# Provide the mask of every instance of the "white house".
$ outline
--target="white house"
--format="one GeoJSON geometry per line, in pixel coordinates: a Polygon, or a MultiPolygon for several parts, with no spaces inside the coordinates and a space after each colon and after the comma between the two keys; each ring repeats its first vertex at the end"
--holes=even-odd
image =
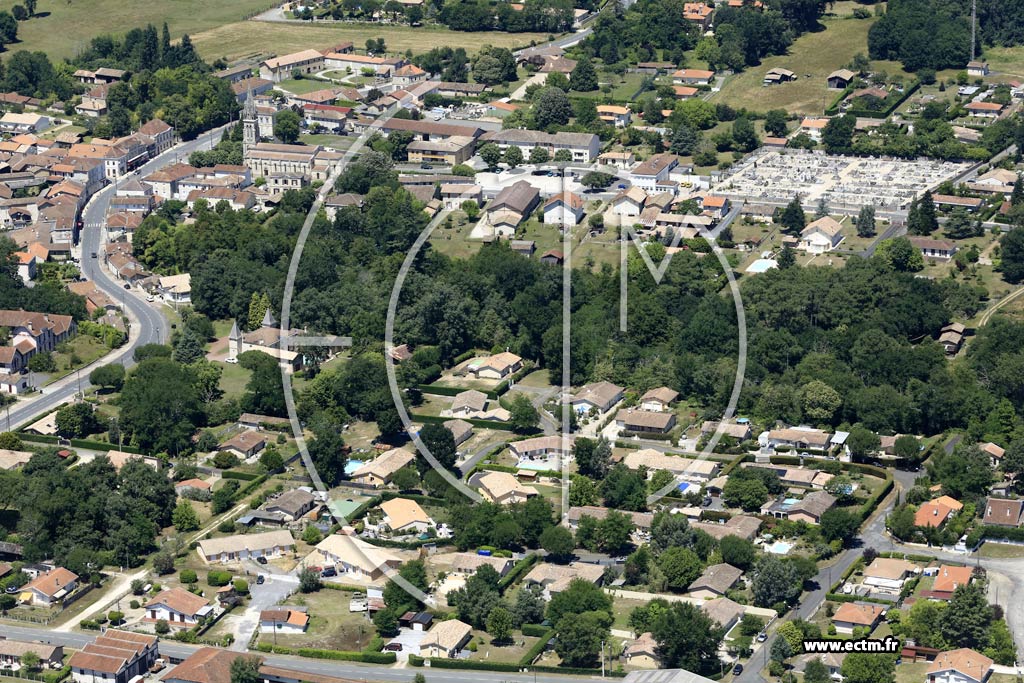
{"type": "Polygon", "coordinates": [[[283,530],[277,530],[255,534],[239,534],[220,538],[206,539],[199,542],[197,550],[201,558],[207,563],[224,563],[262,557],[277,557],[291,550],[296,545],[289,531],[283,530]]]}
{"type": "Polygon", "coordinates": [[[585,212],[584,200],[576,194],[571,192],[565,192],[554,196],[548,200],[544,207],[544,214],[543,223],[551,225],[557,225],[576,226],[582,219],[585,212]]]}
{"type": "Polygon", "coordinates": [[[619,216],[634,217],[639,216],[643,209],[647,198],[647,194],[641,187],[635,186],[621,192],[610,203],[612,213],[619,216]]]}
{"type": "Polygon", "coordinates": [[[212,614],[213,606],[204,598],[179,587],[162,590],[145,605],[146,612],[144,619],[151,622],[165,620],[170,626],[187,628],[197,625],[201,619],[212,614]]]}
{"type": "Polygon", "coordinates": [[[420,643],[420,656],[425,657],[454,658],[470,639],[472,630],[470,625],[456,619],[449,619],[441,622],[428,632],[427,636],[420,643]]]}
{"type": "Polygon", "coordinates": [[[679,393],[667,387],[662,386],[648,391],[641,396],[641,401],[640,408],[645,411],[662,412],[668,410],[671,403],[675,402],[679,397],[679,393]]]}
{"type": "Polygon", "coordinates": [[[390,568],[397,568],[402,560],[385,549],[374,546],[358,538],[343,534],[333,534],[324,538],[302,562],[307,566],[331,566],[346,578],[366,582],[372,582],[383,578],[390,568]]]}
{"type": "Polygon", "coordinates": [[[280,607],[260,611],[259,625],[261,633],[276,633],[284,635],[295,634],[301,634],[305,632],[309,622],[309,617],[307,613],[291,608],[280,607]]]}
{"type": "Polygon", "coordinates": [[[813,221],[802,230],[798,248],[812,254],[818,254],[830,251],[836,248],[843,239],[841,224],[830,217],[826,216],[813,221]]]}
{"type": "Polygon", "coordinates": [[[47,572],[39,575],[30,582],[21,588],[20,602],[26,604],[48,606],[59,604],[77,588],[78,576],[64,567],[57,567],[47,572]]]}

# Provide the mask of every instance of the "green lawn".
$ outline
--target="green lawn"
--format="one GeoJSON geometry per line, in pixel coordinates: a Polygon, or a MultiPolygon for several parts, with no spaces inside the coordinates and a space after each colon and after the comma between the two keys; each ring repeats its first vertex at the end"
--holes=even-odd
{"type": "Polygon", "coordinates": [[[1024,547],[1015,545],[985,542],[978,551],[980,556],[984,558],[1001,559],[1015,559],[1024,557],[1024,547]]]}
{"type": "Polygon", "coordinates": [[[547,40],[547,34],[490,32],[456,32],[437,26],[412,27],[393,25],[387,26],[346,23],[332,26],[300,24],[288,24],[252,21],[240,21],[219,26],[192,36],[193,42],[201,54],[207,58],[225,57],[231,59],[275,53],[284,54],[310,48],[326,48],[348,40],[362,46],[369,37],[384,39],[389,52],[424,52],[438,45],[455,45],[464,47],[470,55],[486,44],[501,47],[519,48],[547,40]]]}
{"type": "MultiPolygon", "coordinates": [[[[357,613],[349,612],[348,607],[351,594],[347,592],[324,589],[316,593],[294,596],[286,601],[288,605],[307,606],[310,622],[306,633],[301,635],[277,635],[276,640],[279,645],[345,650],[360,650],[367,645],[374,635],[375,631],[372,623],[366,619],[365,613],[357,613]]],[[[261,634],[261,643],[275,643],[273,634],[261,634]]]]}
{"type": "Polygon", "coordinates": [[[103,343],[93,337],[85,335],[78,335],[59,348],[66,349],[66,353],[61,351],[56,351],[52,354],[58,369],[50,378],[47,383],[48,384],[77,370],[111,352],[103,343]]]}
{"type": "Polygon", "coordinates": [[[304,78],[302,79],[287,79],[279,82],[275,87],[281,90],[289,92],[293,94],[300,95],[336,86],[333,83],[312,78],[304,78]]]}
{"type": "MultiPolygon", "coordinates": [[[[724,102],[736,108],[742,107],[758,111],[779,108],[798,113],[819,114],[833,102],[839,92],[827,88],[826,78],[829,73],[848,64],[857,52],[867,53],[867,33],[875,19],[862,20],[850,19],[826,19],[824,23],[827,28],[823,31],[805,34],[795,41],[786,55],[767,57],[758,65],[727,79],[720,93],[712,96],[711,102],[724,102]],[[797,81],[771,86],[763,86],[764,75],[772,68],[787,68],[797,73],[797,81]]],[[[886,69],[891,74],[900,69],[886,69]]]]}
{"type": "Polygon", "coordinates": [[[585,97],[597,99],[599,103],[606,100],[619,101],[631,101],[640,88],[645,75],[637,73],[626,73],[621,76],[604,72],[599,72],[598,79],[602,89],[590,92],[572,92],[573,97],[585,97]],[[606,93],[602,90],[607,85],[611,86],[610,92],[606,93]]]}
{"type": "Polygon", "coordinates": [[[244,393],[246,385],[252,372],[244,368],[239,364],[222,363],[223,372],[219,386],[224,393],[226,398],[238,398],[244,393]]]}
{"type": "Polygon", "coordinates": [[[333,148],[337,150],[347,150],[352,144],[353,138],[344,136],[325,134],[313,134],[311,135],[304,135],[300,138],[300,142],[312,146],[319,145],[333,148]]]}
{"type": "MultiPolygon", "coordinates": [[[[194,34],[231,22],[236,22],[254,13],[273,7],[276,3],[271,0],[236,0],[230,3],[212,2],[205,0],[166,0],[162,2],[153,2],[146,0],[80,0],[64,2],[47,0],[38,4],[37,13],[41,15],[18,24],[19,43],[7,46],[8,51],[22,50],[47,52],[52,58],[69,58],[84,50],[93,37],[109,34],[122,34],[133,28],[143,27],[150,22],[159,28],[166,21],[174,38],[184,33],[194,34]]],[[[21,4],[20,0],[0,0],[0,9],[9,10],[15,5],[21,4]]]]}

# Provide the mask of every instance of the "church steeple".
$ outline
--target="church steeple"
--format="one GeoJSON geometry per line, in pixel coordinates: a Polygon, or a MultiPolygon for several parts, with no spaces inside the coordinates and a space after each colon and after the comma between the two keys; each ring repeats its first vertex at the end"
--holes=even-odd
{"type": "Polygon", "coordinates": [[[251,86],[247,91],[242,113],[243,135],[243,158],[247,158],[251,149],[259,142],[257,111],[251,86]]]}

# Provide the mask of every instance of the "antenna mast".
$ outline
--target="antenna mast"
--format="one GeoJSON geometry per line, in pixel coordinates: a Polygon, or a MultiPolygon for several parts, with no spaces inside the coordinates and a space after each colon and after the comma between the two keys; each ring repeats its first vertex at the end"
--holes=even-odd
{"type": "Polygon", "coordinates": [[[971,40],[970,57],[971,61],[974,61],[976,57],[976,4],[977,0],[972,0],[971,29],[971,40]]]}

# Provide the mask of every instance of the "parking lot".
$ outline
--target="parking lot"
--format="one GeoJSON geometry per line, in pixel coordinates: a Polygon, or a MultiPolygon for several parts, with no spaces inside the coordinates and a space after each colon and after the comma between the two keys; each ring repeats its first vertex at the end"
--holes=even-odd
{"type": "Polygon", "coordinates": [[[913,160],[851,157],[826,154],[820,151],[763,149],[748,157],[732,169],[730,174],[713,187],[712,193],[757,205],[783,206],[798,194],[805,208],[814,208],[823,197],[832,214],[856,215],[862,206],[873,205],[879,213],[898,213],[905,212],[913,198],[966,170],[970,164],[926,159],[913,160]]]}

